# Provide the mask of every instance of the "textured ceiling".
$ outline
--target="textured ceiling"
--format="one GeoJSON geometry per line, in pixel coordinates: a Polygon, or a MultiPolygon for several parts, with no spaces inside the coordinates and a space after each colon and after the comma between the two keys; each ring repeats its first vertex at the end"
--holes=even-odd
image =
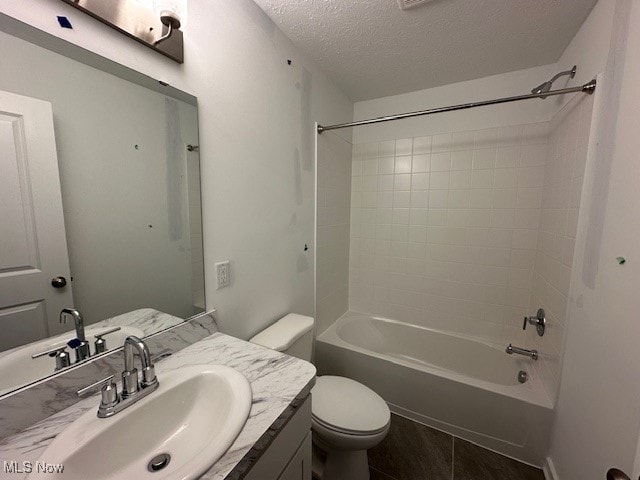
{"type": "Polygon", "coordinates": [[[396,0],[254,0],[301,50],[310,57],[355,101],[408,92],[556,62],[591,10],[597,0],[435,0],[413,9],[400,11],[396,0]]]}

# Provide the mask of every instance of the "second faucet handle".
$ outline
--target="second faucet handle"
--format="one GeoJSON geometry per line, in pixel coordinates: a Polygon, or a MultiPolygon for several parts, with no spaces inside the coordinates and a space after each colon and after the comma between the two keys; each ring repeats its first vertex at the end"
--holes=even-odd
{"type": "Polygon", "coordinates": [[[103,353],[103,352],[107,351],[107,345],[106,341],[103,337],[110,334],[121,330],[121,327],[115,327],[99,334],[95,334],[95,340],[94,344],[95,348],[95,354],[103,353]]]}
{"type": "Polygon", "coordinates": [[[114,375],[109,376],[83,388],[78,391],[77,394],[82,397],[94,392],[99,388],[101,392],[101,401],[99,411],[106,411],[113,409],[120,401],[117,390],[117,386],[114,381],[114,375]]]}
{"type": "Polygon", "coordinates": [[[44,356],[48,356],[52,357],[55,356],[56,364],[55,371],[57,371],[70,366],[71,363],[69,353],[66,351],[67,345],[59,347],[45,351],[32,355],[31,359],[35,359],[44,356]]]}

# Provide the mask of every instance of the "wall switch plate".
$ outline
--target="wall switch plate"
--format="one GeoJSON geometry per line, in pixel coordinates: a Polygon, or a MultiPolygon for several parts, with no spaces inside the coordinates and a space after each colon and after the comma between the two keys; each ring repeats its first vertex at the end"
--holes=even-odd
{"type": "Polygon", "coordinates": [[[229,286],[230,282],[230,261],[220,262],[215,264],[216,276],[216,289],[220,289],[229,286]]]}

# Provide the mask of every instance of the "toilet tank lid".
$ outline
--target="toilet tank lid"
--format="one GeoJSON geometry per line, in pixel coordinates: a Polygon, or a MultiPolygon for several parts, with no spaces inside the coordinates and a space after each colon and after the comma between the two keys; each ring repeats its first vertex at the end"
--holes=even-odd
{"type": "Polygon", "coordinates": [[[278,351],[283,351],[287,349],[297,340],[313,328],[314,320],[312,317],[291,313],[282,318],[272,325],[251,338],[250,342],[278,351]]]}

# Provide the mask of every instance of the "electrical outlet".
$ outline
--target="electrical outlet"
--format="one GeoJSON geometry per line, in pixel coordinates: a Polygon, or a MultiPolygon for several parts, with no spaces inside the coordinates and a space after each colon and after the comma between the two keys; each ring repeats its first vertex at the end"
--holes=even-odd
{"type": "Polygon", "coordinates": [[[220,262],[215,264],[217,285],[215,289],[220,289],[229,286],[230,282],[230,261],[220,262]]]}

